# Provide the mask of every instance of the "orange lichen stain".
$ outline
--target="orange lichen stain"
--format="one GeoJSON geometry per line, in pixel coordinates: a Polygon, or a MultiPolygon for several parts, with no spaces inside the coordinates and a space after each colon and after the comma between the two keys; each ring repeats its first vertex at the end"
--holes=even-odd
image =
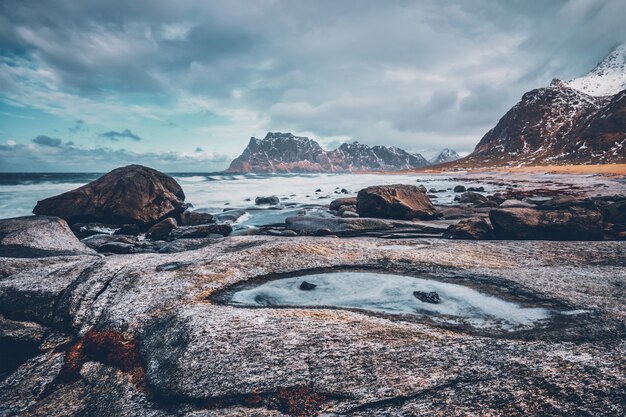
{"type": "Polygon", "coordinates": [[[133,383],[140,388],[144,388],[145,368],[140,357],[137,343],[132,339],[126,338],[122,333],[114,331],[98,331],[91,329],[67,351],[65,364],[59,376],[60,382],[70,382],[78,378],[80,370],[85,362],[94,361],[115,367],[125,373],[129,374],[133,383]]]}

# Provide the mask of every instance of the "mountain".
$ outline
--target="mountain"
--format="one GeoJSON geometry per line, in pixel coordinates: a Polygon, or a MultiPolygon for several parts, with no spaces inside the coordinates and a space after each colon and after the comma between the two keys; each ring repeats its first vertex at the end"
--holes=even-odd
{"type": "Polygon", "coordinates": [[[626,88],[626,44],[622,44],[617,47],[601,62],[591,71],[586,75],[567,82],[568,86],[592,96],[607,96],[616,94],[626,88]]]}
{"type": "Polygon", "coordinates": [[[227,171],[232,172],[343,172],[372,171],[393,171],[423,167],[430,164],[420,154],[414,155],[402,149],[395,147],[376,146],[372,147],[356,142],[342,144],[339,148],[329,151],[324,151],[317,142],[309,138],[296,136],[290,133],[268,132],[264,139],[251,138],[248,145],[241,155],[232,161],[227,171]]]}
{"type": "Polygon", "coordinates": [[[626,91],[622,91],[612,96],[593,96],[584,93],[555,78],[549,87],[536,89],[524,94],[521,100],[501,118],[497,125],[486,134],[477,145],[473,153],[459,161],[459,165],[479,166],[571,164],[626,163],[626,91]]]}
{"type": "Polygon", "coordinates": [[[454,161],[460,159],[460,155],[455,151],[448,148],[445,148],[436,156],[430,159],[429,163],[433,165],[454,161]]]}

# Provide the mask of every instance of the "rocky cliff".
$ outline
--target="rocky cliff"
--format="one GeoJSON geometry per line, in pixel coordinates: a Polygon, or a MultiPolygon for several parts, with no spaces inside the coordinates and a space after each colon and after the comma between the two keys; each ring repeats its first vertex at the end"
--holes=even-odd
{"type": "Polygon", "coordinates": [[[421,167],[429,165],[428,161],[419,154],[415,155],[396,147],[376,146],[372,147],[356,142],[342,144],[339,148],[329,151],[324,151],[317,142],[308,138],[295,136],[290,133],[269,132],[264,139],[251,138],[249,144],[241,155],[232,161],[228,171],[233,172],[344,172],[371,171],[394,171],[421,167]]]}

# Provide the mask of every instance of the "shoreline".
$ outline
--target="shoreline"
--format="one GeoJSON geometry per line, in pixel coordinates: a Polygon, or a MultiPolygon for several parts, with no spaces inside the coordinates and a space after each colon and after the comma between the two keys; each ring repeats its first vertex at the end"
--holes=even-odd
{"type": "MultiPolygon", "coordinates": [[[[450,167],[446,166],[436,167],[426,167],[413,170],[404,170],[399,172],[410,174],[415,173],[440,174],[481,173],[513,173],[550,174],[594,175],[600,175],[610,177],[626,177],[626,164],[603,164],[601,165],[551,165],[537,166],[515,167],[486,167],[482,168],[464,167],[450,167]]],[[[388,174],[393,173],[385,171],[383,174],[388,174]]]]}

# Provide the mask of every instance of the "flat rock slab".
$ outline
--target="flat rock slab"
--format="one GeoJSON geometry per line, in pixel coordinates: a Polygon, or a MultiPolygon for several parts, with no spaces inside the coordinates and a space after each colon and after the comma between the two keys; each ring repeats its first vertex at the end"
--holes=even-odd
{"type": "Polygon", "coordinates": [[[622,367],[626,349],[626,263],[624,242],[450,241],[431,239],[392,241],[306,237],[293,238],[242,236],[218,240],[200,249],[171,254],[113,255],[103,259],[59,257],[35,259],[4,258],[0,264],[0,313],[12,321],[35,322],[49,330],[64,329],[74,335],[74,342],[37,355],[4,378],[3,393],[11,402],[0,402],[0,414],[185,416],[250,415],[476,415],[616,415],[625,414],[626,377],[622,367]],[[339,269],[392,271],[409,274],[425,274],[531,306],[538,305],[571,313],[564,325],[525,333],[479,332],[469,328],[444,326],[432,321],[352,310],[323,308],[244,308],[223,302],[233,288],[309,271],[331,271],[339,269]],[[113,357],[98,352],[117,351],[113,357]]]}

